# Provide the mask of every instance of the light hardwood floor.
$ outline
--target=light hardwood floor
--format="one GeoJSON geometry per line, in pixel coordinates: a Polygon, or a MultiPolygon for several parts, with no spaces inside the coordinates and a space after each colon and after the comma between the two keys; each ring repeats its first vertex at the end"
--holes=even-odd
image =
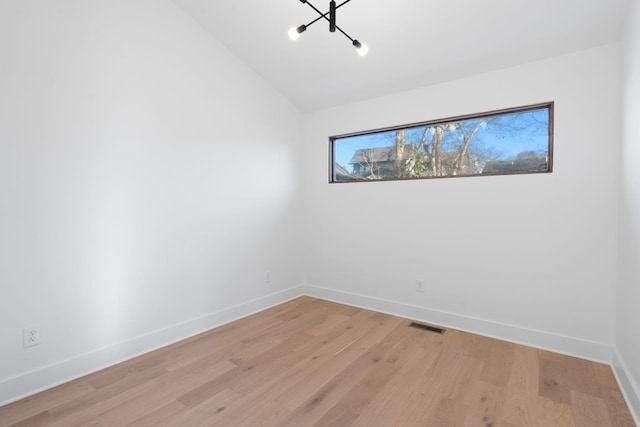
{"type": "Polygon", "coordinates": [[[409,320],[307,297],[303,297],[249,317],[0,408],[0,426],[333,426],[477,426],[481,427],[548,426],[635,426],[609,366],[449,329],[442,335],[409,327],[409,320]]]}

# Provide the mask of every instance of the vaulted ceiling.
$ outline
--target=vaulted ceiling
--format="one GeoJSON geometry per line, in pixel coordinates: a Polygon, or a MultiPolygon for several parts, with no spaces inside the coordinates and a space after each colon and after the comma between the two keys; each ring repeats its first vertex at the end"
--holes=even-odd
{"type": "MultiPolygon", "coordinates": [[[[620,39],[629,0],[353,0],[337,10],[337,24],[352,37],[366,43],[370,49],[368,56],[360,57],[349,40],[338,32],[329,33],[328,22],[321,20],[310,26],[295,43],[286,36],[289,28],[308,23],[319,16],[310,7],[297,0],[173,0],[177,5],[250,67],[303,111],[312,111],[451,80],[617,41],[620,39]]],[[[329,0],[309,0],[313,5],[324,12],[329,10],[329,0]]]]}

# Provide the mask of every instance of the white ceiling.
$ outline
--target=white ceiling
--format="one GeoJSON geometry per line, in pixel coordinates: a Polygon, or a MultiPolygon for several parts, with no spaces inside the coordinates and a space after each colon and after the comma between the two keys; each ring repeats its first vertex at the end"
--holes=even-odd
{"type": "MultiPolygon", "coordinates": [[[[619,40],[630,0],[354,0],[337,10],[337,24],[350,36],[368,45],[370,49],[368,56],[360,57],[348,39],[338,32],[329,33],[327,21],[321,20],[310,26],[295,43],[286,36],[289,28],[308,23],[319,16],[309,6],[296,0],[173,0],[179,6],[250,67],[303,111],[311,111],[358,101],[515,65],[573,51],[589,48],[619,40]]],[[[313,5],[324,12],[328,10],[329,0],[309,0],[313,5]]]]}

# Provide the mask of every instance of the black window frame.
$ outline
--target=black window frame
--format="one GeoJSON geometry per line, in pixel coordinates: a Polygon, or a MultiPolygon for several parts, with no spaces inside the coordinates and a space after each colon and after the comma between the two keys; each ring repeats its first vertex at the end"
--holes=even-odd
{"type": "MultiPolygon", "coordinates": [[[[329,183],[335,184],[366,182],[378,182],[456,178],[467,177],[494,176],[553,173],[554,119],[554,101],[490,111],[481,113],[471,114],[407,124],[337,135],[329,137],[329,183]],[[485,119],[514,114],[544,110],[548,110],[548,135],[547,168],[543,170],[521,170],[459,174],[455,175],[433,176],[416,176],[370,179],[359,177],[355,179],[340,180],[335,177],[338,169],[335,159],[335,149],[336,141],[346,138],[391,132],[444,125],[471,120],[485,119]]],[[[351,177],[357,176],[350,173],[351,177]]]]}

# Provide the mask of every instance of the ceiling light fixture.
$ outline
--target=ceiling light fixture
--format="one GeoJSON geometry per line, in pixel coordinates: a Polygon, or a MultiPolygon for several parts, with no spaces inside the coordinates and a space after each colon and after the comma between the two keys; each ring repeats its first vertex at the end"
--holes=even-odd
{"type": "Polygon", "coordinates": [[[314,6],[306,0],[300,0],[300,3],[307,4],[319,14],[320,16],[308,24],[297,27],[292,27],[288,33],[290,39],[295,41],[301,36],[299,35],[308,29],[306,28],[321,19],[326,19],[329,23],[329,31],[332,32],[339,31],[350,40],[360,56],[365,56],[368,52],[368,47],[367,45],[356,40],[351,37],[339,27],[336,24],[336,10],[352,0],[346,0],[342,3],[336,6],[335,0],[330,0],[330,7],[329,11],[323,14],[314,6]]]}

